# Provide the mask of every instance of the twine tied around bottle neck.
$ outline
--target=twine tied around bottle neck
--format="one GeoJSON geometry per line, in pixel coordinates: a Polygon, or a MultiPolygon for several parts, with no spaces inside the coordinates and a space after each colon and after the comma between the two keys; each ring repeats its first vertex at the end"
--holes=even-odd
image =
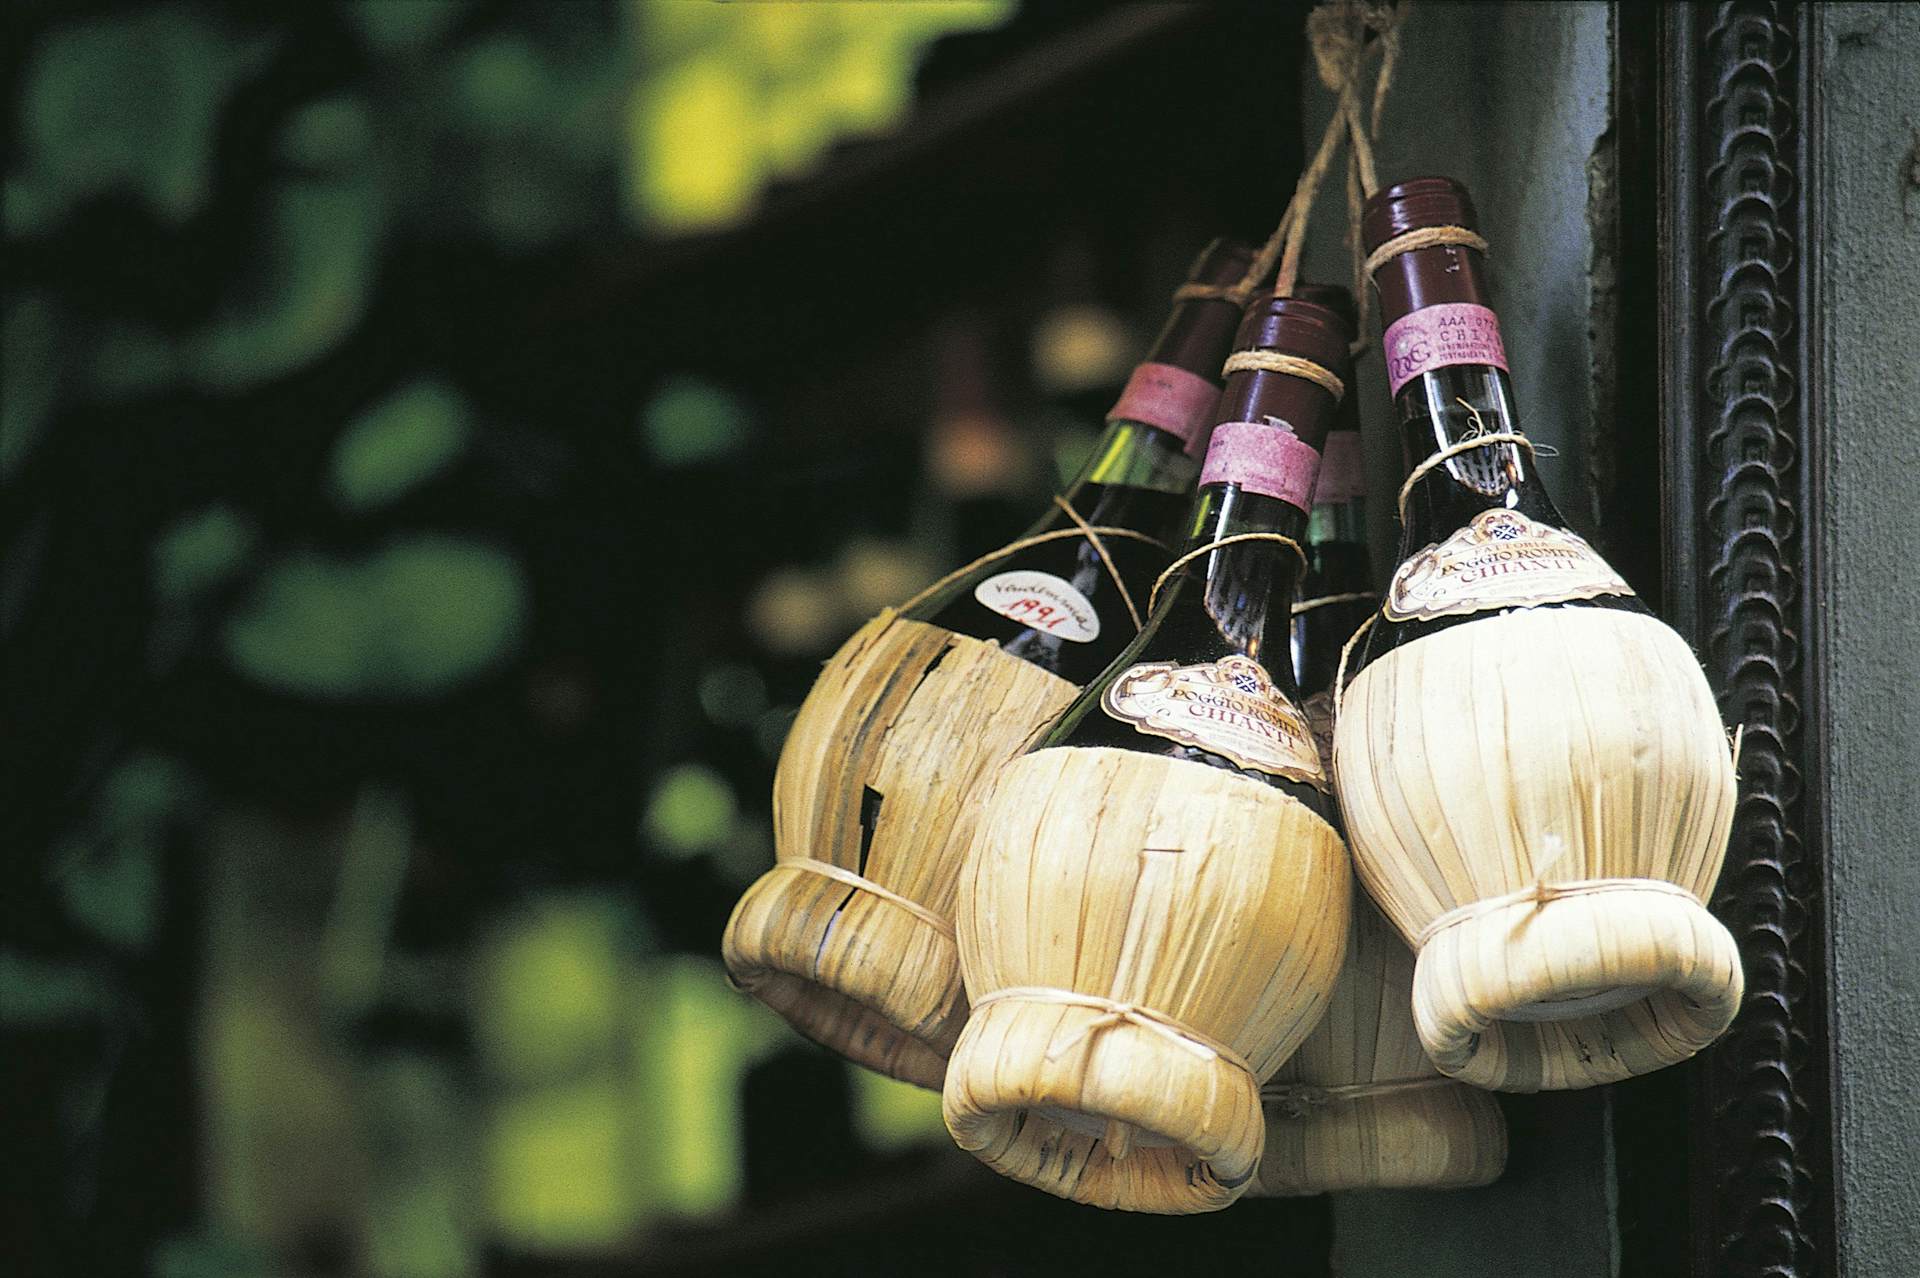
{"type": "Polygon", "coordinates": [[[1232,353],[1223,365],[1222,376],[1228,376],[1241,371],[1263,371],[1279,373],[1301,378],[1327,391],[1337,403],[1344,397],[1346,390],[1343,380],[1331,370],[1314,361],[1281,352],[1259,349],[1232,353]]]}
{"type": "Polygon", "coordinates": [[[1484,254],[1489,250],[1488,241],[1471,229],[1456,225],[1438,225],[1411,229],[1385,241],[1366,256],[1361,273],[1368,280],[1388,261],[1405,253],[1441,246],[1461,246],[1474,249],[1484,254]]]}
{"type": "Polygon", "coordinates": [[[1517,432],[1495,432],[1475,436],[1451,443],[1433,453],[1413,468],[1399,490],[1397,501],[1398,514],[1403,526],[1407,519],[1407,503],[1415,485],[1434,469],[1454,457],[1476,449],[1504,444],[1525,447],[1530,455],[1535,455],[1538,451],[1530,439],[1517,432]]]}
{"type": "Polygon", "coordinates": [[[1261,1088],[1261,1100],[1273,1108],[1268,1115],[1293,1120],[1303,1120],[1338,1105],[1381,1096],[1460,1085],[1443,1075],[1435,1074],[1413,1078],[1327,1085],[1270,1082],[1261,1088]]]}
{"type": "Polygon", "coordinates": [[[957,581],[990,564],[1027,548],[1059,540],[1084,537],[1093,548],[1117,589],[1137,633],[1145,623],[1125,582],[1104,543],[1103,538],[1118,538],[1142,542],[1164,552],[1168,548],[1161,541],[1138,531],[1121,527],[1089,524],[1065,498],[1056,495],[1052,500],[1075,526],[1071,528],[1053,529],[1017,539],[948,573],[907,600],[895,611],[908,612],[957,581]]]}
{"type": "Polygon", "coordinates": [[[1514,924],[1513,933],[1518,934],[1548,905],[1563,899],[1627,890],[1658,893],[1674,896],[1696,905],[1704,905],[1697,894],[1679,885],[1661,879],[1609,877],[1555,882],[1540,881],[1519,890],[1469,903],[1441,914],[1422,929],[1414,941],[1415,951],[1422,949],[1438,935],[1469,920],[1518,905],[1532,905],[1531,909],[1514,924]]]}
{"type": "Polygon", "coordinates": [[[1308,565],[1306,553],[1297,541],[1282,534],[1270,532],[1245,532],[1219,538],[1188,551],[1173,560],[1155,581],[1149,596],[1148,615],[1152,616],[1162,590],[1169,580],[1182,568],[1192,561],[1217,549],[1237,543],[1263,541],[1280,544],[1292,549],[1299,560],[1301,570],[1305,571],[1308,565]]]}

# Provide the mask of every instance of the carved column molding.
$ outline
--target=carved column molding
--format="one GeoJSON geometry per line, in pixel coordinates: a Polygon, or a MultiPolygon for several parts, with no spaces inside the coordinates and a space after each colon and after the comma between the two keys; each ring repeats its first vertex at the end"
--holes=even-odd
{"type": "Polygon", "coordinates": [[[1831,1272],[1832,1196],[1824,909],[1825,858],[1816,818],[1821,719],[1811,611],[1819,594],[1811,552],[1814,442],[1808,391],[1810,294],[1806,258],[1810,94],[1808,14],[1802,4],[1739,1],[1676,6],[1665,15],[1661,59],[1664,103],[1662,395],[1669,615],[1700,652],[1728,723],[1744,726],[1739,802],[1727,863],[1711,906],[1740,942],[1748,981],[1745,1002],[1732,1031],[1698,1063],[1691,1109],[1693,1271],[1736,1278],[1791,1278],[1831,1272]]]}

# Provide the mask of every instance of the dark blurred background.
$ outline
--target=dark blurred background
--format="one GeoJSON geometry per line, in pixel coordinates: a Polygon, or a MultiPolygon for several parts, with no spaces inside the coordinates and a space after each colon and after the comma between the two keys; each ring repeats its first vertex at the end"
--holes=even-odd
{"type": "Polygon", "coordinates": [[[1083,457],[1193,253],[1215,233],[1265,234],[1299,166],[1300,8],[1284,4],[505,2],[501,0],[125,4],[16,0],[4,7],[6,279],[0,473],[5,714],[0,1025],[8,1272],[112,1274],[1150,1274],[1202,1263],[1282,1274],[1325,1264],[1321,1205],[1250,1203],[1205,1220],[1153,1220],[1075,1208],[997,1179],[946,1143],[935,1096],[843,1066],[725,987],[716,946],[731,901],[772,859],[768,789],[785,728],[823,658],[869,614],[1020,530],[1083,457]]]}

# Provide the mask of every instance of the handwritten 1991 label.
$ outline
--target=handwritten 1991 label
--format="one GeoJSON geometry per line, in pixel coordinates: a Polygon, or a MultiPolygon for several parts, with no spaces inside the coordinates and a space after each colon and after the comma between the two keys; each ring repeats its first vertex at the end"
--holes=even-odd
{"type": "Polygon", "coordinates": [[[1276,688],[1266,670],[1254,660],[1235,653],[1215,662],[1181,666],[1171,663],[1143,663],[1127,669],[1106,691],[1100,704],[1109,715],[1139,731],[1205,750],[1243,767],[1325,788],[1326,779],[1311,729],[1303,713],[1276,688]]]}
{"type": "Polygon", "coordinates": [[[1402,386],[1414,377],[1438,368],[1467,364],[1489,365],[1505,371],[1507,366],[1497,315],[1489,308],[1471,303],[1440,303],[1411,311],[1388,327],[1381,340],[1391,393],[1396,395],[1402,386]]]}
{"type": "Polygon", "coordinates": [[[1624,580],[1578,535],[1535,521],[1513,510],[1485,510],[1440,543],[1429,545],[1402,564],[1393,577],[1384,606],[1385,616],[1392,621],[1425,620],[1498,609],[1634,593],[1624,580]]]}
{"type": "Polygon", "coordinates": [[[979,583],[974,590],[976,600],[992,611],[1028,627],[1077,643],[1092,642],[1100,633],[1100,618],[1093,604],[1067,581],[1042,571],[1018,570],[998,574],[979,583]]]}

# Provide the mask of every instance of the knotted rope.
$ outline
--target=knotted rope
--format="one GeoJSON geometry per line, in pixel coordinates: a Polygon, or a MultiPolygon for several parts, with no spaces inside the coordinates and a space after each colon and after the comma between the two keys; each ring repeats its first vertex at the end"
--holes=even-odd
{"type": "Polygon", "coordinates": [[[1421,930],[1415,941],[1415,950],[1423,948],[1439,934],[1473,919],[1518,905],[1531,905],[1532,909],[1514,924],[1515,935],[1525,928],[1541,909],[1553,902],[1574,897],[1629,890],[1670,895],[1700,906],[1704,904],[1695,893],[1681,886],[1660,879],[1611,877],[1551,883],[1540,881],[1519,890],[1469,903],[1440,915],[1421,930]]]}
{"type": "Polygon", "coordinates": [[[1096,1009],[1100,1014],[1046,1051],[1047,1060],[1054,1062],[1104,1030],[1125,1024],[1149,1031],[1204,1061],[1221,1060],[1251,1076],[1255,1074],[1249,1062],[1230,1046],[1158,1010],[1145,1005],[1055,987],[1027,986],[998,989],[973,1002],[974,1012],[1000,1001],[1031,1002],[1096,1009]]]}
{"type": "MultiPolygon", "coordinates": [[[[1362,202],[1379,187],[1371,143],[1377,139],[1382,111],[1400,49],[1398,30],[1408,5],[1350,0],[1329,0],[1309,14],[1306,31],[1322,85],[1336,95],[1336,106],[1312,159],[1302,173],[1277,227],[1257,252],[1243,279],[1231,285],[1186,285],[1175,291],[1174,300],[1225,300],[1242,307],[1254,297],[1269,274],[1278,268],[1273,293],[1290,297],[1298,280],[1299,265],[1312,208],[1343,137],[1352,138],[1349,166],[1349,212],[1352,236],[1357,237],[1362,202]],[[1381,65],[1372,91],[1371,130],[1362,118],[1361,85],[1368,60],[1377,50],[1381,65]],[[1370,45],[1367,38],[1369,31],[1379,37],[1370,45]]],[[[1356,294],[1363,332],[1366,313],[1364,279],[1356,273],[1356,294]]]]}
{"type": "Polygon", "coordinates": [[[1433,470],[1454,457],[1476,449],[1504,444],[1525,447],[1531,455],[1536,452],[1535,445],[1523,435],[1516,432],[1495,432],[1475,436],[1449,444],[1430,455],[1413,468],[1399,490],[1397,501],[1398,514],[1403,526],[1407,518],[1407,502],[1416,484],[1433,470]]]}

